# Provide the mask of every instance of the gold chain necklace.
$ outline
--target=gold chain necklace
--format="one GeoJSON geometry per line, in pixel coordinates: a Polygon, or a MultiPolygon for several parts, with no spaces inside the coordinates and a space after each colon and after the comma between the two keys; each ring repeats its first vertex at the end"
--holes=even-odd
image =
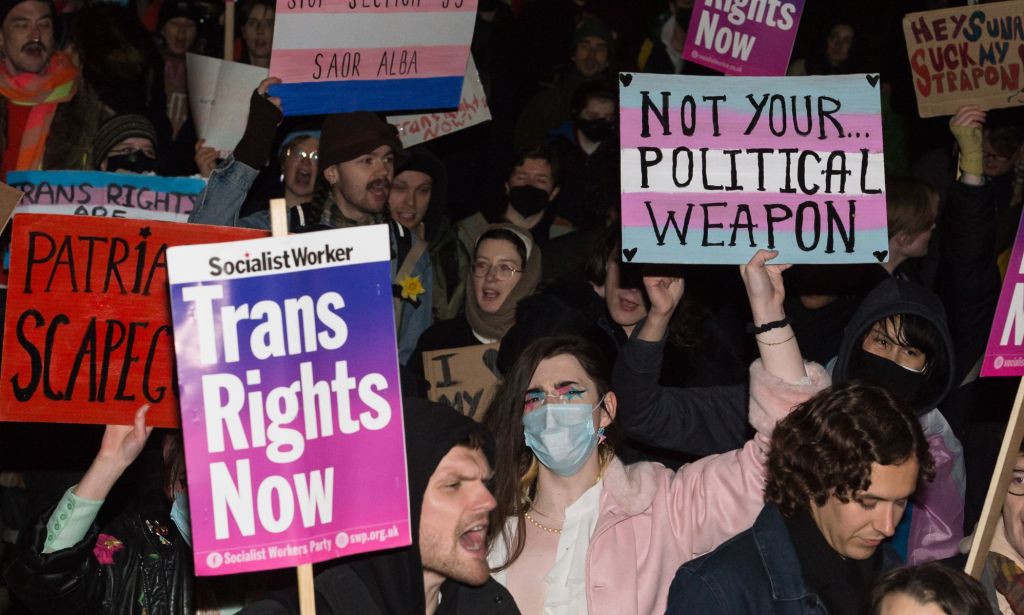
{"type": "Polygon", "coordinates": [[[561,534],[563,530],[561,529],[548,527],[540,523],[533,518],[529,513],[524,511],[525,518],[532,524],[538,528],[544,531],[551,533],[557,534],[561,534]]]}

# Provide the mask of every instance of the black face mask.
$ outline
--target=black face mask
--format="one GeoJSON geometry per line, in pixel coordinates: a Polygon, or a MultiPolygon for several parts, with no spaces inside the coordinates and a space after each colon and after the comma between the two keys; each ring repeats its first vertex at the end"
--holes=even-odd
{"type": "Polygon", "coordinates": [[[542,189],[529,185],[511,187],[509,193],[510,205],[521,215],[527,218],[543,210],[548,205],[549,194],[542,189]]]}
{"type": "Polygon", "coordinates": [[[146,155],[141,151],[137,150],[129,153],[107,158],[107,172],[125,171],[136,173],[156,172],[157,167],[157,160],[146,155]]]}
{"type": "Polygon", "coordinates": [[[691,8],[679,8],[677,7],[675,11],[674,18],[678,27],[684,30],[688,29],[693,9],[691,8]]]}
{"type": "Polygon", "coordinates": [[[855,370],[851,373],[851,377],[882,387],[895,397],[908,405],[909,409],[919,414],[921,409],[915,406],[920,403],[919,397],[929,377],[925,373],[908,369],[892,361],[860,349],[855,370]]]}
{"type": "Polygon", "coordinates": [[[615,134],[616,127],[614,123],[606,119],[599,118],[590,120],[580,119],[577,120],[577,127],[584,136],[592,142],[599,143],[611,137],[615,134]]]}

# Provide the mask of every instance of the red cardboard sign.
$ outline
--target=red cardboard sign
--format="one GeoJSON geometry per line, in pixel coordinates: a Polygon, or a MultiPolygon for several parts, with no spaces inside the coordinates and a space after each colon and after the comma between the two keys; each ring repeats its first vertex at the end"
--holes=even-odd
{"type": "Polygon", "coordinates": [[[140,220],[32,214],[19,214],[13,219],[12,252],[0,377],[0,421],[131,424],[135,410],[143,403],[151,403],[146,424],[176,428],[180,423],[173,361],[172,324],[168,298],[166,250],[168,246],[229,241],[267,236],[266,231],[140,220]]]}

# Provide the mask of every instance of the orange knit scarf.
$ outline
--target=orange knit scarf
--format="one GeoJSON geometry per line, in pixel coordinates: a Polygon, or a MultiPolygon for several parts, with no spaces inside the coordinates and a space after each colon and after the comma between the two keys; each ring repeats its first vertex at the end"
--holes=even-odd
{"type": "Polygon", "coordinates": [[[16,163],[13,169],[24,170],[36,170],[41,168],[47,139],[58,104],[71,100],[77,90],[78,69],[73,65],[69,56],[62,52],[55,52],[43,72],[12,75],[7,70],[6,63],[0,63],[0,94],[12,104],[33,107],[30,112],[22,135],[16,163]]]}

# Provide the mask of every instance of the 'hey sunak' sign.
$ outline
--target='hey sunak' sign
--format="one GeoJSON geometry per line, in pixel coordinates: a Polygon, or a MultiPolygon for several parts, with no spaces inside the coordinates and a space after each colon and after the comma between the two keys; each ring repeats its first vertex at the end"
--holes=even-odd
{"type": "Polygon", "coordinates": [[[391,293],[388,228],[375,226],[169,250],[168,265],[197,575],[217,575],[293,566],[410,544],[404,437],[391,293]]]}
{"type": "Polygon", "coordinates": [[[743,264],[760,248],[779,250],[782,263],[852,263],[885,261],[888,247],[878,74],[822,77],[704,77],[620,74],[622,206],[622,250],[627,262],[743,264]]]}

